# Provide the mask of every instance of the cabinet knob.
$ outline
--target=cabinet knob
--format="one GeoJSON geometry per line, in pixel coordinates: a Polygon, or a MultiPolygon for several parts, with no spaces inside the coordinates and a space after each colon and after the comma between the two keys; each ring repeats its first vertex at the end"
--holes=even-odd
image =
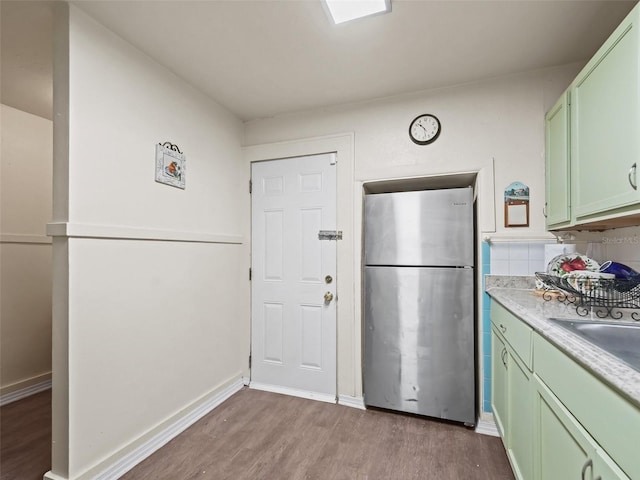
{"type": "Polygon", "coordinates": [[[506,333],[507,328],[502,324],[500,324],[499,327],[500,329],[503,334],[506,333]]]}
{"type": "Polygon", "coordinates": [[[629,183],[634,190],[637,190],[637,185],[634,181],[636,177],[636,163],[634,163],[629,170],[628,175],[628,179],[629,183]],[[633,180],[632,177],[632,173],[633,175],[633,180]]]}

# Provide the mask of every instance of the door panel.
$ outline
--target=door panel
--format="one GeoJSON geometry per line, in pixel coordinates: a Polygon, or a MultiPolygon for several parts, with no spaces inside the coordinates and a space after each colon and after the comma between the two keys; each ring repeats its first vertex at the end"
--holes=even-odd
{"type": "Polygon", "coordinates": [[[322,350],[323,344],[322,317],[322,308],[314,305],[301,305],[301,317],[302,329],[300,350],[301,354],[301,361],[300,365],[306,368],[318,369],[322,369],[322,350]]]}
{"type": "Polygon", "coordinates": [[[309,209],[302,209],[300,213],[301,215],[302,232],[301,241],[301,255],[299,260],[300,266],[300,280],[304,282],[315,282],[317,283],[322,281],[322,246],[318,239],[317,232],[322,229],[322,208],[311,208],[309,209]]]}
{"type": "Polygon", "coordinates": [[[283,305],[270,303],[265,302],[263,306],[264,310],[263,314],[264,328],[264,350],[263,361],[282,364],[283,360],[283,305]]]}
{"type": "Polygon", "coordinates": [[[281,281],[283,278],[283,267],[284,219],[282,210],[264,211],[264,236],[265,242],[264,265],[264,281],[281,281]]]}
{"type": "Polygon", "coordinates": [[[336,296],[336,241],[318,240],[318,230],[336,230],[336,170],[334,153],[256,163],[252,164],[252,181],[254,186],[252,196],[252,384],[305,393],[314,393],[336,396],[336,300],[324,301],[326,291],[336,296]],[[326,275],[331,275],[335,280],[330,284],[325,283],[326,275]]]}

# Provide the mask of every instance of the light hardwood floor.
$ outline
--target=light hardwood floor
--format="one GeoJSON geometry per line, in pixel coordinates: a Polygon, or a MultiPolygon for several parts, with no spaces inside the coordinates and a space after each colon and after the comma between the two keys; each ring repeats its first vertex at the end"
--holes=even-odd
{"type": "MultiPolygon", "coordinates": [[[[512,474],[501,441],[497,438],[477,434],[461,426],[422,418],[375,410],[363,411],[351,408],[252,390],[244,388],[182,434],[123,476],[122,480],[189,480],[248,479],[291,480],[295,479],[394,480],[424,479],[429,480],[513,480],[512,474]]],[[[50,392],[45,392],[1,408],[2,441],[0,462],[1,480],[39,480],[50,467],[50,392]]]]}

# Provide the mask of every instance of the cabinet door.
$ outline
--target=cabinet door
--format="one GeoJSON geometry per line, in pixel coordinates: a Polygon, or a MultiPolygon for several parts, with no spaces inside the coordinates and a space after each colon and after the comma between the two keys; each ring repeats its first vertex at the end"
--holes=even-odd
{"type": "Polygon", "coordinates": [[[515,356],[511,354],[511,349],[507,346],[507,411],[508,418],[507,425],[509,443],[507,451],[517,478],[521,480],[530,480],[533,475],[533,457],[532,435],[533,393],[531,381],[531,372],[517,360],[515,356]]]}
{"type": "Polygon", "coordinates": [[[600,480],[629,480],[629,478],[601,448],[597,445],[595,441],[540,379],[534,374],[532,382],[534,386],[535,420],[534,473],[537,480],[561,479],[600,480]]]}
{"type": "Polygon", "coordinates": [[[547,228],[557,227],[568,224],[570,220],[570,196],[569,131],[569,92],[565,92],[551,110],[546,114],[545,121],[546,161],[545,166],[546,203],[545,207],[547,228]]]}
{"type": "Polygon", "coordinates": [[[594,459],[594,469],[593,480],[629,480],[629,478],[604,451],[597,449],[594,459]]]}
{"type": "Polygon", "coordinates": [[[562,479],[590,479],[586,472],[592,473],[592,456],[595,450],[582,432],[577,423],[538,377],[534,375],[535,392],[535,417],[536,427],[535,450],[535,478],[539,480],[562,479]]]}
{"type": "Polygon", "coordinates": [[[507,405],[506,401],[507,395],[506,348],[504,342],[500,336],[493,328],[491,333],[492,345],[492,393],[491,397],[492,401],[492,407],[495,423],[506,446],[507,438],[506,424],[507,420],[507,405]]]}
{"type": "Polygon", "coordinates": [[[636,6],[576,78],[571,88],[571,171],[573,198],[572,208],[577,218],[591,216],[596,219],[599,214],[621,207],[630,206],[640,201],[640,194],[633,186],[640,178],[634,167],[638,161],[639,102],[638,45],[639,38],[637,20],[639,10],[636,6]]]}

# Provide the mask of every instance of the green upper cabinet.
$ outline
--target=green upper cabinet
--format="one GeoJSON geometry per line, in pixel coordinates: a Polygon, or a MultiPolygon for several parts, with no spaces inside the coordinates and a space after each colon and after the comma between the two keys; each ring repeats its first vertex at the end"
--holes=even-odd
{"type": "Polygon", "coordinates": [[[640,192],[638,188],[640,159],[640,49],[640,4],[633,9],[578,75],[571,85],[545,117],[546,177],[546,229],[553,230],[571,227],[603,229],[640,224],[640,192]]]}
{"type": "Polygon", "coordinates": [[[569,131],[569,93],[567,90],[545,117],[545,130],[546,156],[545,169],[546,199],[545,210],[547,229],[553,229],[568,225],[571,219],[570,214],[570,198],[569,131]]]}
{"type": "MultiPolygon", "coordinates": [[[[575,79],[571,87],[571,166],[572,212],[576,223],[583,223],[616,214],[622,214],[640,202],[640,193],[637,189],[637,168],[639,149],[640,81],[638,67],[639,62],[638,7],[637,5],[575,79]]],[[[561,147],[553,144],[551,155],[557,155],[561,147]]],[[[554,165],[550,171],[555,172],[563,166],[554,165]]],[[[560,184],[559,179],[550,186],[560,184]]]]}

